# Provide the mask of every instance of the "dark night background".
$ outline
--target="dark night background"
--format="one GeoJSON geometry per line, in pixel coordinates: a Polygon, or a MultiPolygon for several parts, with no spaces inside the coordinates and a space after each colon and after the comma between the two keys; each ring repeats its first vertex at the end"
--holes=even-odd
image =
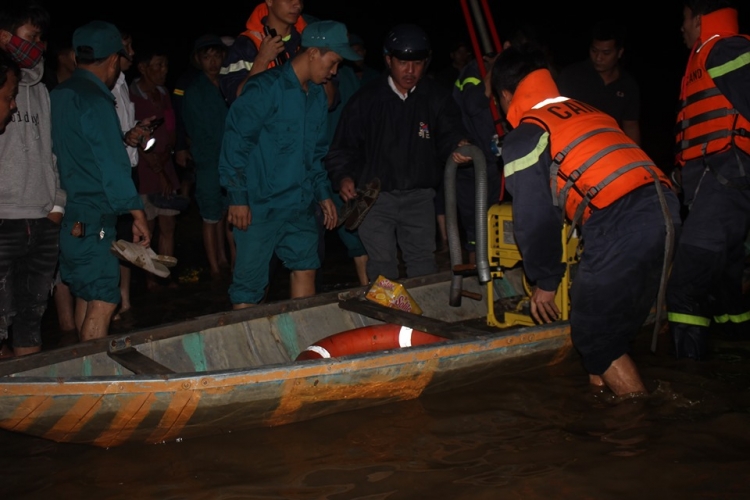
{"type": "MultiPolygon", "coordinates": [[[[688,54],[681,37],[682,4],[679,0],[607,2],[603,1],[551,2],[488,0],[499,37],[503,42],[519,24],[531,24],[536,27],[539,37],[548,44],[557,67],[588,57],[589,30],[596,18],[613,15],[626,27],[627,37],[623,65],[639,81],[642,98],[641,123],[644,147],[661,167],[671,168],[672,129],[680,79],[688,54]]],[[[110,2],[87,3],[85,7],[66,2],[46,0],[45,4],[52,14],[51,39],[70,36],[74,28],[94,19],[108,20],[133,32],[135,50],[147,38],[155,38],[166,45],[170,54],[170,72],[167,82],[169,87],[186,68],[193,40],[204,33],[235,36],[244,30],[245,21],[259,1],[202,3],[157,1],[132,3],[110,2]]],[[[443,0],[436,2],[421,0],[346,2],[339,0],[310,0],[305,2],[304,13],[322,19],[334,19],[345,23],[350,31],[363,36],[368,48],[367,64],[378,69],[382,68],[381,46],[383,38],[391,26],[406,22],[418,23],[427,31],[434,49],[430,70],[436,70],[448,64],[448,53],[454,41],[469,38],[460,0],[443,0]]],[[[740,14],[741,31],[747,33],[750,26],[750,4],[740,14]]]]}

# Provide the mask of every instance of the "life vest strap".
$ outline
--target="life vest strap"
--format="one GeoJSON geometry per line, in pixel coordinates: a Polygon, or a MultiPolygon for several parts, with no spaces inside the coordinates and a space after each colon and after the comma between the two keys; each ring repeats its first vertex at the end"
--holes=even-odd
{"type": "Polygon", "coordinates": [[[558,195],[560,206],[563,207],[563,222],[565,215],[564,207],[566,206],[568,194],[570,190],[575,184],[575,183],[583,174],[588,168],[605,156],[617,150],[624,149],[633,149],[639,147],[633,143],[617,143],[609,146],[601,150],[589,159],[577,169],[571,172],[565,184],[560,190],[558,195]]]}
{"type": "Polygon", "coordinates": [[[612,172],[596,185],[590,188],[582,197],[581,203],[578,206],[572,220],[568,234],[568,240],[574,229],[581,220],[586,209],[595,197],[608,185],[616,179],[628,172],[637,168],[645,168],[651,174],[651,168],[655,168],[655,165],[641,161],[636,161],[623,166],[612,172]]]}
{"type": "Polygon", "coordinates": [[[550,185],[552,193],[553,202],[553,206],[563,208],[563,221],[565,216],[564,213],[565,201],[564,196],[555,196],[554,190],[560,167],[566,156],[571,150],[582,142],[597,134],[611,132],[620,132],[620,130],[607,127],[605,128],[595,129],[579,136],[561,151],[555,154],[550,170],[550,185]]]}
{"type": "Polygon", "coordinates": [[[713,87],[695,93],[689,96],[681,101],[680,106],[683,108],[696,102],[719,95],[721,95],[721,91],[717,87],[713,87]]]}
{"type": "Polygon", "coordinates": [[[676,144],[677,153],[679,153],[695,146],[706,144],[711,141],[728,137],[731,137],[734,133],[730,130],[725,129],[713,132],[689,139],[683,139],[676,144]]]}
{"type": "Polygon", "coordinates": [[[678,121],[676,125],[676,133],[679,134],[691,126],[700,124],[710,120],[738,114],[738,110],[732,109],[721,108],[702,113],[691,118],[678,121]]]}

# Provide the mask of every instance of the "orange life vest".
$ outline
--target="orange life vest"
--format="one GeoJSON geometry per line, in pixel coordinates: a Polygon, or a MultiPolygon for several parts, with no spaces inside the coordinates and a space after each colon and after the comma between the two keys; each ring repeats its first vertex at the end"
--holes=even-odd
{"type": "MultiPolygon", "coordinates": [[[[260,50],[260,45],[263,39],[266,35],[265,30],[265,25],[263,21],[269,14],[267,3],[260,3],[255,8],[246,22],[246,30],[239,35],[244,36],[250,39],[254,44],[257,50],[260,50]]],[[[301,34],[307,24],[304,18],[300,15],[294,26],[297,32],[301,34]]],[[[268,69],[277,65],[273,59],[268,65],[268,69]]],[[[288,58],[294,56],[294,54],[285,53],[288,58]]]]}
{"type": "Polygon", "coordinates": [[[559,98],[548,101],[540,107],[526,111],[520,121],[538,123],[548,131],[553,162],[550,172],[550,182],[555,206],[564,207],[564,213],[574,226],[587,220],[593,210],[606,207],[630,192],[644,185],[655,182],[657,177],[663,185],[670,186],[669,180],[641,148],[622,131],[612,117],[585,103],[573,99],[559,98]]]}
{"type": "Polygon", "coordinates": [[[680,98],[680,110],[677,117],[676,138],[677,161],[682,167],[688,161],[729,149],[733,144],[750,155],[750,122],[735,110],[730,102],[717,88],[706,67],[706,61],[711,50],[719,40],[732,36],[750,37],[738,34],[737,12],[733,9],[721,9],[701,17],[701,34],[690,56],[682,82],[680,98]]]}

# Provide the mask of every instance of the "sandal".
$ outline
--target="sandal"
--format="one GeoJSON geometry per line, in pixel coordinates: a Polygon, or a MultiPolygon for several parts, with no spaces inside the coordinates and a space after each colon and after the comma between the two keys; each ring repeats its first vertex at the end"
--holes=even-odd
{"type": "Polygon", "coordinates": [[[169,262],[171,266],[177,263],[175,257],[158,255],[150,248],[146,248],[139,244],[130,242],[121,239],[112,243],[111,249],[114,254],[121,259],[125,260],[149,272],[161,277],[167,277],[171,274],[169,270],[164,263],[169,262]]]}
{"type": "Polygon", "coordinates": [[[366,184],[364,190],[357,190],[357,194],[356,198],[349,200],[341,207],[338,219],[339,225],[344,224],[347,230],[353,231],[360,225],[379,195],[381,184],[379,178],[375,178],[366,184]]]}

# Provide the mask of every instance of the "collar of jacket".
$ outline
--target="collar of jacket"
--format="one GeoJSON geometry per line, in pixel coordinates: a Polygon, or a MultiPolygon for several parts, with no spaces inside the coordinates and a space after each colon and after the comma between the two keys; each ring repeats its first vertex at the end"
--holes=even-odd
{"type": "Polygon", "coordinates": [[[701,21],[700,36],[697,45],[701,45],[713,36],[717,35],[726,36],[736,35],[739,31],[738,16],[737,10],[730,8],[724,8],[701,16],[701,21]]]}
{"type": "Polygon", "coordinates": [[[550,73],[547,69],[540,69],[532,72],[522,79],[513,95],[508,111],[507,116],[508,121],[515,129],[520,123],[521,119],[526,112],[542,101],[559,96],[559,92],[550,73]]]}

